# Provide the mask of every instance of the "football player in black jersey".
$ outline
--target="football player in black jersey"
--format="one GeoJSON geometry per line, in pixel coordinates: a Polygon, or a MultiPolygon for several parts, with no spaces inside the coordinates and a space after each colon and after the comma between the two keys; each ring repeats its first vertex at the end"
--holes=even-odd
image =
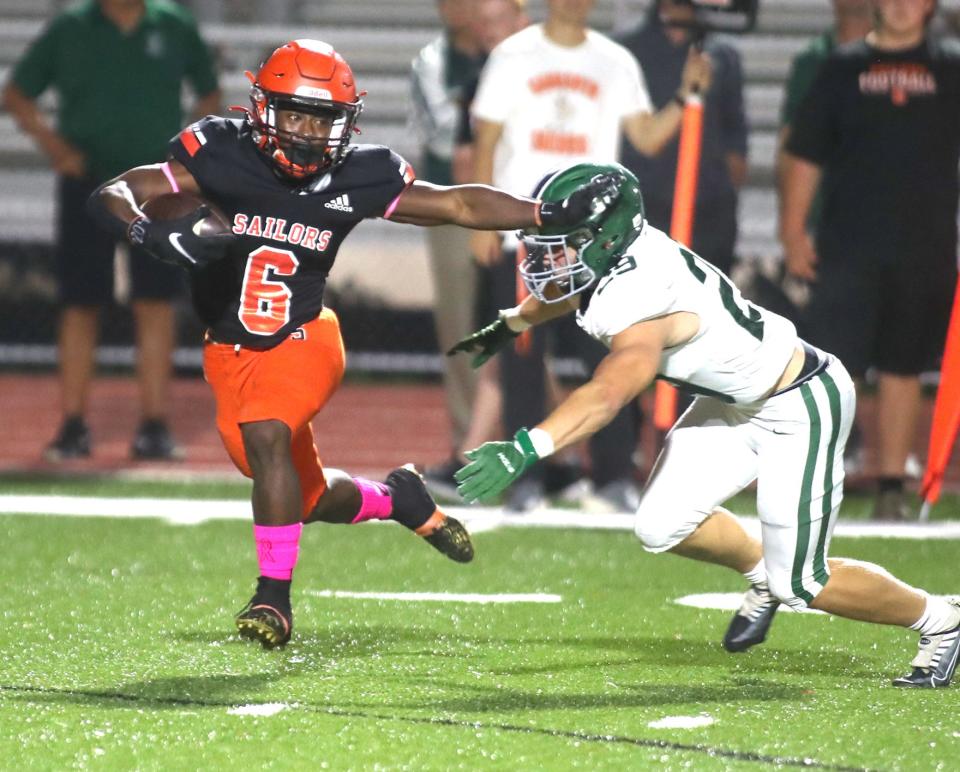
{"type": "Polygon", "coordinates": [[[132,169],[105,184],[90,199],[90,210],[108,230],[189,271],[195,308],[207,327],[203,369],[216,397],[218,431],[233,462],[253,483],[254,536],[260,572],[256,593],[235,620],[240,633],[271,648],[288,642],[292,627],[290,585],[304,522],[352,523],[392,517],[455,561],[468,562],[474,554],[469,535],[460,523],[439,511],[413,467],[395,468],[382,484],[322,467],[309,422],[332,396],[344,373],[344,350],[336,316],[322,304],[325,282],[342,240],[363,218],[378,217],[422,225],[454,224],[487,231],[550,225],[573,225],[598,215],[618,194],[608,183],[593,180],[560,202],[545,204],[480,185],[441,187],[417,181],[410,164],[386,147],[349,144],[362,106],[349,65],[326,43],[304,39],[290,42],[275,50],[251,79],[251,106],[243,120],[210,116],[186,128],[171,142],[167,162],[132,169]],[[210,213],[206,206],[176,219],[149,219],[140,208],[146,201],[171,191],[198,194],[222,210],[232,225],[232,234],[204,235],[198,224],[210,213]]]}

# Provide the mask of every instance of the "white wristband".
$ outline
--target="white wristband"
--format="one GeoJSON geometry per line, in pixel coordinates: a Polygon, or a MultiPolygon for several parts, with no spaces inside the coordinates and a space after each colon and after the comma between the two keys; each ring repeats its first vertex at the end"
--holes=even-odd
{"type": "Polygon", "coordinates": [[[554,441],[549,433],[542,429],[534,428],[527,431],[529,438],[539,458],[544,458],[553,454],[555,447],[554,441]]]}
{"type": "Polygon", "coordinates": [[[521,333],[530,328],[532,324],[521,317],[519,307],[512,307],[514,308],[500,310],[499,315],[506,323],[508,328],[515,333],[521,333]]]}

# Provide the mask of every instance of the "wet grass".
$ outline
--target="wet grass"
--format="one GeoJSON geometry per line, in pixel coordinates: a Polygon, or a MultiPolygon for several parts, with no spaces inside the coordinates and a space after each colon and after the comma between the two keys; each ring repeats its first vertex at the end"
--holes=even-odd
{"type": "MultiPolygon", "coordinates": [[[[146,520],[4,516],[0,520],[8,593],[0,613],[0,757],[9,768],[276,769],[642,769],[646,767],[720,769],[802,765],[831,768],[951,769],[960,750],[957,691],[905,692],[889,687],[889,680],[907,669],[917,642],[913,633],[809,615],[779,614],[767,644],[744,655],[728,656],[718,644],[729,614],[675,605],[675,598],[690,593],[743,590],[743,580],[720,569],[644,553],[629,533],[514,529],[477,534],[477,559],[467,567],[449,563],[397,526],[313,526],[306,529],[296,579],[294,641],[283,650],[266,652],[235,637],[231,618],[251,593],[256,566],[245,522],[213,522],[187,527],[146,520]],[[555,593],[561,603],[490,605],[317,597],[322,589],[470,593],[555,593]],[[703,716],[714,722],[696,729],[655,729],[648,725],[668,716],[703,716]]],[[[939,593],[957,592],[955,541],[835,540],[833,553],[882,563],[902,578],[939,593]]]]}

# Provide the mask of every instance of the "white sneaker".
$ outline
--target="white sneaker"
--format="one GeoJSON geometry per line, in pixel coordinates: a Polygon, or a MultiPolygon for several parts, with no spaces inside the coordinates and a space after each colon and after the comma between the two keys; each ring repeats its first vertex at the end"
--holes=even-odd
{"type": "MultiPolygon", "coordinates": [[[[911,673],[893,680],[893,685],[903,687],[928,688],[943,688],[949,686],[960,656],[960,625],[933,635],[925,635],[920,638],[918,653],[911,663],[913,669],[911,673]]],[[[950,600],[951,604],[960,607],[960,600],[950,600]]]]}

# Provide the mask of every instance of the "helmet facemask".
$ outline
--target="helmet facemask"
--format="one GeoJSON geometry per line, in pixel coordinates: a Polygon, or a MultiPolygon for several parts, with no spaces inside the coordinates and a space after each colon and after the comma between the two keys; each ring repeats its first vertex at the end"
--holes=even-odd
{"type": "Polygon", "coordinates": [[[543,303],[556,303],[571,297],[587,289],[597,277],[596,272],[583,261],[581,252],[593,242],[594,235],[588,228],[581,228],[568,234],[548,235],[521,231],[517,234],[526,253],[518,269],[522,279],[532,295],[543,303]]]}
{"type": "Polygon", "coordinates": [[[284,94],[268,94],[255,85],[251,90],[251,100],[255,108],[253,114],[254,138],[261,150],[267,154],[281,173],[295,179],[309,177],[335,167],[344,160],[353,133],[356,121],[362,109],[362,103],[346,104],[322,100],[299,98],[284,94]],[[330,134],[325,138],[285,131],[278,127],[278,113],[282,110],[290,110],[312,115],[322,115],[330,118],[330,134]]]}
{"type": "Polygon", "coordinates": [[[594,182],[605,175],[617,179],[618,191],[614,202],[575,226],[562,228],[556,226],[527,228],[517,234],[527,253],[519,268],[520,275],[531,294],[544,303],[560,302],[582,292],[610,271],[639,235],[645,223],[643,202],[638,180],[629,170],[618,164],[579,163],[547,175],[535,188],[533,196],[545,202],[559,203],[586,184],[594,182]]]}

